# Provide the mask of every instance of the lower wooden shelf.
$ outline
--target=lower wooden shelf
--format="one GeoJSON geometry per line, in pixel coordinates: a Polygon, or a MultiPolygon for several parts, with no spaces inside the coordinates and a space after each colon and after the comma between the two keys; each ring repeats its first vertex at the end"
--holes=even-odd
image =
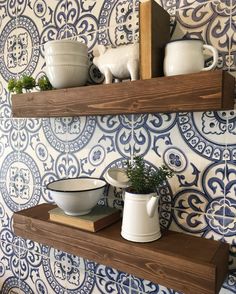
{"type": "Polygon", "coordinates": [[[97,262],[154,282],[159,284],[186,293],[196,294],[213,293],[218,293],[227,274],[228,268],[228,253],[229,249],[227,244],[216,241],[192,236],[181,233],[170,231],[163,232],[163,236],[159,240],[149,243],[135,243],[124,240],[120,235],[121,222],[118,222],[96,233],[92,233],[67,226],[50,221],[48,211],[56,206],[49,204],[42,204],[35,207],[31,208],[15,213],[13,217],[15,233],[21,237],[30,239],[56,248],[97,262]]]}

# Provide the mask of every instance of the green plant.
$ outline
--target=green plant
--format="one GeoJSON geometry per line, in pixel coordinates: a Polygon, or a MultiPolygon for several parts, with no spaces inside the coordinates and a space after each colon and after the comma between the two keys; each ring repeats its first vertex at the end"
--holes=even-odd
{"type": "Polygon", "coordinates": [[[53,88],[47,76],[45,75],[43,76],[42,77],[38,79],[38,87],[39,87],[41,91],[52,90],[53,88]]]}
{"type": "Polygon", "coordinates": [[[127,162],[127,167],[126,172],[131,184],[130,189],[129,187],[130,192],[140,194],[146,194],[154,192],[156,192],[159,186],[163,184],[163,183],[167,178],[171,178],[173,176],[173,172],[167,167],[163,165],[157,169],[153,169],[151,166],[147,166],[143,158],[139,156],[135,156],[134,159],[133,163],[127,162]]]}
{"type": "Polygon", "coordinates": [[[36,87],[40,87],[38,88],[42,91],[54,89],[53,88],[51,84],[46,75],[38,79],[38,85],[33,77],[25,75],[22,76],[22,77],[17,80],[18,79],[10,79],[8,82],[8,90],[17,94],[22,94],[24,89],[27,93],[30,89],[31,90],[36,87]]]}

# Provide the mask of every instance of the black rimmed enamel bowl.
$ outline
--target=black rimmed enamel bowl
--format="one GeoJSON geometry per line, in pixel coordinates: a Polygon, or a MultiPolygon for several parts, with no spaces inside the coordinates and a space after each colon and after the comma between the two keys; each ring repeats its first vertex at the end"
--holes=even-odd
{"type": "Polygon", "coordinates": [[[106,184],[105,180],[94,178],[74,178],[72,179],[67,179],[59,180],[52,182],[47,185],[47,188],[50,192],[52,197],[55,202],[66,214],[75,216],[78,215],[83,215],[88,214],[101,198],[103,194],[106,184]]]}

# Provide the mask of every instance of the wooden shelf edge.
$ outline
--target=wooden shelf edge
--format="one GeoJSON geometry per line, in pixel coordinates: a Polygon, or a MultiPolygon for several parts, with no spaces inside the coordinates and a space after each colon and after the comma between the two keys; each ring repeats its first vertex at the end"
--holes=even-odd
{"type": "Polygon", "coordinates": [[[234,101],[235,91],[234,93],[235,85],[235,79],[232,75],[225,71],[223,71],[222,78],[222,109],[225,110],[229,110],[234,109],[234,101]]]}
{"type": "Polygon", "coordinates": [[[228,245],[224,243],[191,236],[175,232],[167,231],[162,238],[154,242],[141,244],[127,241],[120,236],[120,223],[114,224],[96,233],[92,233],[76,229],[68,226],[55,223],[48,220],[48,211],[54,207],[49,204],[43,204],[32,208],[15,213],[13,217],[13,224],[15,233],[22,237],[77,255],[137,276],[174,289],[180,291],[193,294],[198,293],[218,293],[219,290],[227,274],[227,268],[221,265],[228,263],[228,245]],[[193,250],[193,256],[188,250],[193,250]]]}
{"type": "Polygon", "coordinates": [[[234,79],[228,72],[217,70],[218,71],[196,73],[194,74],[165,77],[160,77],[147,80],[142,80],[105,85],[88,86],[75,88],[62,89],[50,91],[12,95],[12,107],[13,117],[50,117],[73,116],[130,114],[135,113],[177,112],[184,111],[200,111],[233,109],[234,79]]]}

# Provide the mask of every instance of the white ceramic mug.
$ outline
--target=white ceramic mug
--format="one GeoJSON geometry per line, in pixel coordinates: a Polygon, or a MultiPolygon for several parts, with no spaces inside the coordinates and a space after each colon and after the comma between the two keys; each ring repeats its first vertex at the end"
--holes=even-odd
{"type": "Polygon", "coordinates": [[[216,67],[218,60],[218,51],[212,46],[203,44],[202,40],[194,39],[188,40],[178,40],[169,42],[166,46],[165,51],[164,68],[164,72],[165,76],[169,76],[176,75],[193,73],[203,71],[208,71],[213,69],[216,67]],[[207,49],[211,51],[213,56],[213,62],[209,67],[204,67],[204,59],[203,50],[207,49]]]}

